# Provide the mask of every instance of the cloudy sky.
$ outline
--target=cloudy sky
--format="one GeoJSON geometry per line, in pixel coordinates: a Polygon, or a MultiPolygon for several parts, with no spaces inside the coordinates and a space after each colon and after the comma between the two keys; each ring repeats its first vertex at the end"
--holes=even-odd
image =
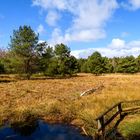
{"type": "Polygon", "coordinates": [[[86,58],[95,51],[99,51],[103,56],[113,57],[114,56],[122,56],[131,55],[138,56],[140,53],[140,0],[0,0],[0,48],[7,48],[10,41],[10,35],[12,35],[13,29],[17,29],[21,25],[30,25],[34,30],[40,34],[40,40],[46,40],[49,44],[53,45],[57,43],[65,43],[71,48],[72,54],[78,58],[81,57],[86,58]]]}

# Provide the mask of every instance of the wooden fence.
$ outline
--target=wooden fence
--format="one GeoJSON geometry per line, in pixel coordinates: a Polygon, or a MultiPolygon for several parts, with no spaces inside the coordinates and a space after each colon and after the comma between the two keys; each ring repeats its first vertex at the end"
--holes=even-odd
{"type": "Polygon", "coordinates": [[[124,114],[132,113],[132,112],[134,113],[140,110],[140,100],[136,100],[134,101],[128,101],[120,102],[116,104],[110,108],[105,112],[100,115],[100,116],[96,118],[96,120],[98,124],[98,132],[102,132],[101,133],[104,139],[106,128],[119,114],[119,119],[123,119],[121,118],[125,115],[124,114]],[[106,119],[105,117],[108,116],[108,115],[111,111],[111,115],[110,117],[106,119]]]}

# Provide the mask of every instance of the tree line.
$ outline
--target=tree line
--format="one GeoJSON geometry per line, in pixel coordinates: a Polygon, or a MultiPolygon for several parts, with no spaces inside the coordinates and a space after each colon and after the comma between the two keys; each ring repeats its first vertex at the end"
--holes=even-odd
{"type": "Polygon", "coordinates": [[[46,76],[67,76],[67,75],[71,76],[76,73],[79,72],[94,73],[92,74],[98,75],[104,73],[133,73],[140,72],[140,57],[139,55],[136,59],[134,56],[120,57],[116,57],[112,58],[102,57],[102,56],[99,52],[95,52],[90,56],[86,59],[77,59],[73,56],[71,54],[70,48],[68,47],[64,44],[57,44],[53,47],[48,45],[47,42],[43,42],[39,43],[39,35],[34,32],[30,26],[20,26],[19,29],[13,31],[13,35],[10,38],[10,42],[8,50],[4,51],[5,50],[0,50],[0,73],[16,74],[20,74],[20,75],[25,77],[29,80],[33,73],[34,74],[38,74],[40,73],[46,76]]]}

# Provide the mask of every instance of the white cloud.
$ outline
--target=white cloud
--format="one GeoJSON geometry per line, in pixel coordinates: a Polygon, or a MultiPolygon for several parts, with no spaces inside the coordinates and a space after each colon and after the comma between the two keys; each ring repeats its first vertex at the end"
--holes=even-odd
{"type": "Polygon", "coordinates": [[[106,35],[104,28],[105,23],[107,22],[112,15],[113,11],[117,8],[117,4],[115,0],[111,0],[109,1],[103,0],[100,2],[97,0],[84,0],[81,2],[79,2],[79,6],[76,7],[78,7],[77,10],[78,15],[77,16],[73,21],[75,23],[70,28],[68,33],[66,34],[70,36],[70,41],[92,41],[100,39],[105,37],[106,35]]]}
{"type": "Polygon", "coordinates": [[[126,47],[125,46],[125,41],[121,39],[117,38],[114,38],[110,44],[107,46],[110,48],[114,48],[118,49],[126,47]]]}
{"type": "Polygon", "coordinates": [[[39,39],[38,44],[40,43],[43,43],[47,41],[44,40],[40,40],[39,39]]]}
{"type": "Polygon", "coordinates": [[[63,36],[62,30],[59,28],[55,28],[52,33],[51,39],[48,41],[52,44],[61,43],[67,43],[72,41],[85,42],[91,41],[103,38],[105,37],[105,31],[103,30],[95,30],[97,29],[89,30],[84,30],[76,31],[70,32],[72,33],[66,32],[63,36]]]}
{"type": "Polygon", "coordinates": [[[44,10],[53,9],[55,8],[61,10],[65,9],[66,5],[66,0],[31,0],[33,1],[33,5],[35,6],[39,6],[43,8],[44,10]]]}
{"type": "Polygon", "coordinates": [[[129,0],[130,5],[131,5],[133,10],[136,10],[140,8],[140,0],[129,0]]]}
{"type": "Polygon", "coordinates": [[[140,9],[140,0],[128,0],[127,2],[123,2],[121,3],[122,7],[126,8],[124,9],[132,10],[136,10],[140,9]]]}
{"type": "Polygon", "coordinates": [[[45,32],[45,30],[43,25],[41,24],[37,27],[37,31],[36,32],[40,34],[46,33],[45,32]]]}
{"type": "Polygon", "coordinates": [[[93,52],[98,51],[104,56],[110,57],[110,58],[115,56],[120,57],[124,56],[128,56],[132,55],[136,57],[136,56],[140,55],[140,40],[132,41],[131,41],[127,43],[123,40],[116,38],[118,39],[112,39],[111,43],[105,47],[95,48],[89,48],[81,50],[76,50],[71,52],[71,54],[75,56],[77,58],[86,58],[92,54],[93,52]],[[119,45],[120,43],[120,47],[119,45]]]}
{"type": "Polygon", "coordinates": [[[49,11],[46,17],[46,23],[51,26],[55,26],[58,20],[60,19],[60,15],[55,11],[49,11]]]}
{"type": "MultiPolygon", "coordinates": [[[[63,35],[62,33],[58,35],[57,34],[58,38],[53,38],[50,40],[58,40],[57,42],[60,40],[62,40],[62,42],[81,41],[94,41],[105,37],[106,35],[106,31],[105,33],[104,27],[107,22],[111,17],[114,11],[118,8],[118,4],[116,0],[108,0],[110,1],[104,0],[79,0],[81,1],[75,0],[33,0],[33,5],[41,7],[42,9],[47,11],[48,12],[54,11],[55,10],[60,12],[58,13],[62,13],[65,11],[69,12],[72,16],[73,21],[69,21],[71,26],[67,27],[67,29],[63,31],[63,35]]],[[[56,22],[59,18],[59,17],[56,13],[52,16],[48,16],[50,21],[51,22],[47,22],[51,25],[56,24],[56,22]]],[[[55,28],[51,36],[53,37],[54,32],[56,32],[55,28]]],[[[64,14],[60,15],[63,16],[63,15],[64,14]]]]}
{"type": "Polygon", "coordinates": [[[55,28],[52,33],[51,38],[52,39],[48,40],[49,44],[56,45],[54,44],[65,43],[67,42],[64,42],[64,40],[62,36],[62,32],[59,28],[55,28]]]}
{"type": "Polygon", "coordinates": [[[132,41],[127,44],[127,47],[132,48],[135,46],[135,47],[139,47],[140,49],[140,40],[135,40],[137,41],[132,41]]]}

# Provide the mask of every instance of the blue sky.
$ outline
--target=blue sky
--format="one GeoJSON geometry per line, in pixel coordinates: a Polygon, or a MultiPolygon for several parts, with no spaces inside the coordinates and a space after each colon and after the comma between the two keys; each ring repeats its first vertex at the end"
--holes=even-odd
{"type": "Polygon", "coordinates": [[[10,37],[14,29],[18,29],[19,25],[30,25],[34,31],[40,33],[40,40],[46,40],[49,44],[54,45],[57,43],[64,43],[68,45],[71,49],[73,55],[77,57],[83,57],[85,58],[95,51],[99,51],[103,56],[113,57],[114,56],[122,56],[131,55],[138,56],[140,53],[140,30],[139,32],[140,24],[140,0],[78,0],[17,0],[1,0],[0,9],[0,48],[7,48],[10,41],[10,37]]]}

